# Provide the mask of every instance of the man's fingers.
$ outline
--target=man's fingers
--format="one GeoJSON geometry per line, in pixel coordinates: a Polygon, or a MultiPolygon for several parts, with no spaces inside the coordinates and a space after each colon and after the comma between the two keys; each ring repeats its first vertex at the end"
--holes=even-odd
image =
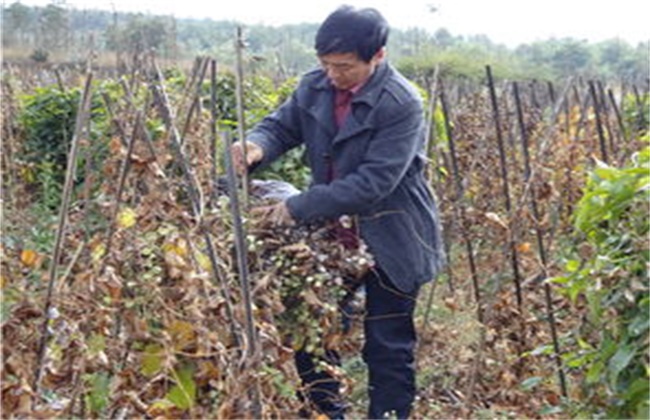
{"type": "Polygon", "coordinates": [[[246,172],[250,166],[262,160],[263,156],[263,151],[260,146],[251,142],[245,141],[232,144],[231,152],[233,160],[233,164],[236,171],[240,175],[246,172]],[[245,147],[246,158],[244,162],[244,149],[245,147]]]}
{"type": "Polygon", "coordinates": [[[238,174],[241,174],[244,167],[243,160],[242,149],[240,143],[234,143],[231,148],[231,153],[232,163],[235,170],[238,174]]]}
{"type": "Polygon", "coordinates": [[[251,209],[251,215],[256,217],[260,217],[264,220],[273,225],[279,226],[280,225],[291,225],[295,223],[287,209],[285,203],[278,203],[278,204],[267,206],[262,206],[251,209]]]}

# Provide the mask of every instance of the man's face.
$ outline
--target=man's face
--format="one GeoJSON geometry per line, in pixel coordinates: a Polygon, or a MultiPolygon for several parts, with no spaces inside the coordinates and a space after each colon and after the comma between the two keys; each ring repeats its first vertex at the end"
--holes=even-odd
{"type": "Polygon", "coordinates": [[[366,80],[374,71],[376,67],[383,58],[384,54],[383,48],[367,63],[359,58],[357,54],[353,52],[347,53],[334,53],[323,55],[318,57],[321,65],[330,80],[335,87],[342,90],[349,89],[366,80]]]}

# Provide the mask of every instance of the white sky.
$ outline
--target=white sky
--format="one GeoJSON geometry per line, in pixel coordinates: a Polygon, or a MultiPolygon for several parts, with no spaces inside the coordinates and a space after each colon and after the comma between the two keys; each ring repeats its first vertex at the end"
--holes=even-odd
{"type": "MultiPolygon", "coordinates": [[[[179,17],[210,18],[216,20],[231,19],[247,24],[263,23],[273,25],[286,23],[321,22],[332,10],[344,3],[359,6],[372,6],[381,11],[392,26],[404,29],[417,26],[433,31],[445,27],[454,35],[468,35],[485,34],[494,42],[514,46],[539,40],[568,37],[595,42],[618,37],[633,44],[650,39],[650,0],[616,0],[612,1],[580,0],[540,0],[535,2],[522,0],[227,0],[62,0],[67,5],[78,9],[91,8],[173,15],[179,17]],[[429,4],[438,8],[434,14],[429,11],[429,4]]],[[[21,0],[25,5],[47,5],[51,0],[21,0]]],[[[11,4],[14,0],[3,0],[3,4],[11,4]]]]}

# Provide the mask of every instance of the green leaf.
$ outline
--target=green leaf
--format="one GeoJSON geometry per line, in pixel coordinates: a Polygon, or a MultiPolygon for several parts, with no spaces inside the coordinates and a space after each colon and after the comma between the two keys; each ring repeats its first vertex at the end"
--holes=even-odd
{"type": "Polygon", "coordinates": [[[562,413],[563,409],[559,406],[549,406],[547,405],[540,410],[539,413],[542,416],[548,416],[556,414],[562,413]]]}
{"type": "Polygon", "coordinates": [[[637,337],[650,329],[650,318],[647,310],[643,310],[634,318],[628,326],[628,334],[632,337],[637,337]]]}
{"type": "Polygon", "coordinates": [[[95,356],[104,351],[106,347],[105,339],[104,335],[93,333],[87,341],[88,351],[90,356],[95,356]]]}
{"type": "Polygon", "coordinates": [[[584,292],[587,287],[587,279],[584,277],[577,277],[572,281],[567,289],[567,293],[569,298],[572,302],[575,302],[580,293],[584,292]]]}
{"type": "Polygon", "coordinates": [[[548,344],[548,345],[539,346],[530,352],[530,355],[535,356],[544,355],[548,355],[553,354],[554,349],[552,345],[548,344]]]}
{"type": "Polygon", "coordinates": [[[99,413],[105,408],[108,402],[110,379],[108,373],[104,372],[100,372],[88,376],[87,379],[90,383],[90,391],[86,398],[86,402],[89,408],[92,413],[99,413]]]}
{"type": "Polygon", "coordinates": [[[588,364],[592,358],[590,354],[579,354],[573,353],[570,358],[566,360],[565,365],[570,368],[578,368],[584,366],[588,364]]]}
{"type": "Polygon", "coordinates": [[[604,361],[598,361],[591,365],[591,366],[588,370],[585,377],[585,382],[588,384],[595,384],[599,382],[601,377],[602,372],[604,368],[604,361]]]}
{"type": "Polygon", "coordinates": [[[618,348],[618,349],[614,355],[609,361],[609,373],[610,383],[613,388],[615,388],[620,374],[630,363],[636,353],[636,348],[629,344],[628,344],[618,348]]]}
{"type": "Polygon", "coordinates": [[[544,281],[551,284],[566,284],[570,282],[571,278],[572,277],[566,276],[557,276],[553,277],[549,277],[544,281]]]}
{"type": "Polygon", "coordinates": [[[164,349],[161,345],[157,344],[150,344],[145,347],[143,356],[142,361],[141,373],[146,376],[150,377],[155,375],[162,369],[165,355],[164,349]]]}
{"type": "Polygon", "coordinates": [[[589,343],[582,339],[583,338],[578,337],[577,342],[578,345],[580,349],[592,351],[593,350],[593,346],[589,343]]]}
{"type": "Polygon", "coordinates": [[[647,402],[647,397],[650,390],[650,383],[647,377],[643,377],[641,378],[637,378],[631,385],[627,387],[623,396],[624,400],[634,401],[643,399],[647,402]]]}
{"type": "Polygon", "coordinates": [[[177,382],[175,386],[168,392],[165,398],[171,402],[180,409],[185,410],[189,409],[194,405],[196,397],[196,384],[193,379],[193,368],[190,366],[185,366],[176,372],[175,378],[177,382]]]}
{"type": "Polygon", "coordinates": [[[566,264],[566,270],[571,273],[577,272],[580,268],[580,261],[574,260],[568,260],[566,264]]]}
{"type": "Polygon", "coordinates": [[[535,376],[537,377],[532,377],[525,379],[527,380],[522,381],[520,385],[523,390],[528,391],[532,390],[534,388],[538,385],[543,381],[543,377],[539,377],[535,376]]]}

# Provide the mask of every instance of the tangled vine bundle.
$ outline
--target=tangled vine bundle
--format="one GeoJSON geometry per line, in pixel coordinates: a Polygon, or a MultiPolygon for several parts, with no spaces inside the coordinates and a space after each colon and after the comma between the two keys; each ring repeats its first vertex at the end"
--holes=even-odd
{"type": "MultiPolygon", "coordinates": [[[[337,347],[344,332],[344,318],[351,316],[346,311],[349,302],[353,300],[361,277],[373,264],[373,258],[362,240],[357,248],[346,246],[338,240],[334,230],[335,222],[286,226],[273,226],[261,216],[252,216],[248,221],[248,249],[250,260],[249,267],[257,304],[270,310],[285,344],[297,349],[305,349],[311,352],[317,352],[337,347]]],[[[263,183],[257,182],[257,189],[253,188],[252,207],[269,204],[270,195],[267,184],[265,194],[254,194],[263,183]]],[[[271,189],[287,189],[285,184],[273,182],[271,189]]]]}

